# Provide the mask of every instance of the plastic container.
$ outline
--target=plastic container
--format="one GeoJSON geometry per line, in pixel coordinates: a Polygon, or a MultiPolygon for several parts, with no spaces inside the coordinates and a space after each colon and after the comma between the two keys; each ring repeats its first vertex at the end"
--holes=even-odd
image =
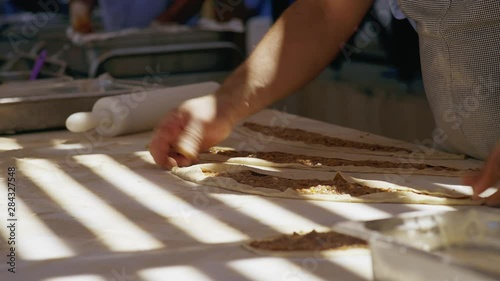
{"type": "Polygon", "coordinates": [[[401,281],[426,281],[430,280],[449,281],[487,281],[500,280],[500,210],[485,208],[470,208],[472,209],[434,214],[407,214],[392,218],[365,222],[343,222],[335,225],[334,230],[368,240],[371,247],[374,276],[374,280],[401,281]]]}

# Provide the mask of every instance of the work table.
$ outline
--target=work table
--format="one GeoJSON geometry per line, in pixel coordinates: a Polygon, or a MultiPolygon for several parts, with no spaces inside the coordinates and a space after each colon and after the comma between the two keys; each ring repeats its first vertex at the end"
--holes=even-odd
{"type": "MultiPolygon", "coordinates": [[[[15,274],[9,273],[4,252],[9,233],[7,227],[0,228],[2,261],[0,267],[2,280],[48,280],[52,281],[73,280],[99,281],[110,280],[302,280],[372,280],[371,259],[365,256],[325,259],[311,258],[284,258],[259,256],[240,247],[243,240],[264,238],[278,234],[327,228],[338,222],[346,220],[371,220],[413,211],[440,211],[453,210],[459,207],[406,204],[361,204],[272,198],[243,194],[186,182],[157,167],[146,148],[152,133],[148,132],[108,139],[99,138],[95,133],[73,134],[66,131],[53,131],[0,137],[1,171],[0,217],[5,225],[7,218],[7,167],[16,167],[16,247],[17,261],[15,274]]],[[[459,184],[460,179],[438,177],[450,184],[459,184]]]]}

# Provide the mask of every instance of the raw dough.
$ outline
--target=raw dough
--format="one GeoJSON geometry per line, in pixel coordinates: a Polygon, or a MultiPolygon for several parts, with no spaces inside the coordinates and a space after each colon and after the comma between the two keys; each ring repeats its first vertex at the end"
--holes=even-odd
{"type": "Polygon", "coordinates": [[[260,255],[266,255],[286,257],[327,257],[359,255],[369,255],[368,244],[363,240],[332,231],[318,232],[314,230],[308,233],[294,233],[290,235],[282,235],[267,239],[250,241],[243,244],[243,248],[260,255]]]}
{"type": "Polygon", "coordinates": [[[244,193],[284,198],[348,202],[373,203],[409,203],[451,205],[481,205],[483,200],[473,200],[468,196],[450,190],[446,192],[436,192],[411,188],[381,181],[356,179],[340,173],[336,173],[310,170],[304,171],[293,169],[281,169],[225,164],[201,164],[183,168],[173,168],[172,173],[186,180],[205,185],[214,186],[244,193]],[[257,174],[257,178],[261,176],[274,177],[277,183],[273,187],[282,188],[282,182],[293,183],[293,180],[301,181],[336,180],[343,180],[354,186],[361,185],[369,190],[366,194],[355,196],[343,193],[328,193],[328,190],[335,190],[335,186],[316,185],[310,191],[298,189],[294,190],[289,188],[283,190],[260,186],[252,186],[248,184],[238,182],[234,178],[213,175],[228,173],[240,173],[249,171],[257,174]],[[307,172],[306,177],[303,172],[307,172]]]}
{"type": "Polygon", "coordinates": [[[352,140],[329,136],[315,132],[311,132],[296,128],[292,128],[276,126],[268,126],[250,122],[246,122],[239,126],[235,127],[235,131],[248,137],[263,139],[262,135],[268,138],[271,138],[273,143],[283,143],[291,146],[302,147],[353,153],[374,155],[397,156],[409,156],[411,155],[425,158],[426,159],[464,159],[464,155],[460,155],[448,153],[429,148],[417,149],[417,145],[397,145],[388,143],[369,141],[364,142],[362,141],[352,140]],[[413,149],[407,148],[409,146],[413,147],[413,149]]]}
{"type": "Polygon", "coordinates": [[[257,152],[243,151],[238,151],[231,148],[213,147],[208,152],[200,155],[201,160],[207,162],[224,162],[238,164],[272,167],[284,167],[302,169],[317,169],[329,171],[355,172],[378,173],[401,174],[429,175],[440,176],[460,176],[467,172],[473,171],[473,169],[462,169],[439,165],[435,165],[420,163],[413,164],[410,162],[404,163],[392,161],[376,160],[353,160],[338,158],[325,157],[275,151],[261,151],[257,152]]]}

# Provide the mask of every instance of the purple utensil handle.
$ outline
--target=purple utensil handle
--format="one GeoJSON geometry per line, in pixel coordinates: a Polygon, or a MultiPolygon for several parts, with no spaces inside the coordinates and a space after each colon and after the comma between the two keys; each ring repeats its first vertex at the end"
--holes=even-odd
{"type": "Polygon", "coordinates": [[[30,80],[36,80],[42,68],[44,63],[47,56],[47,51],[45,50],[43,50],[37,58],[36,60],[33,68],[30,75],[30,80]]]}

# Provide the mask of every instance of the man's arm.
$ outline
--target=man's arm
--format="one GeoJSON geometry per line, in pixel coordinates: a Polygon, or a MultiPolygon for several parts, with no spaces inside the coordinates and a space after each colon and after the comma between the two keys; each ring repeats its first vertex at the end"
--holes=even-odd
{"type": "Polygon", "coordinates": [[[293,4],[275,24],[246,61],[228,78],[217,92],[213,95],[187,101],[166,116],[157,128],[150,147],[156,163],[167,168],[178,165],[189,165],[199,152],[212,146],[225,139],[237,121],[258,111],[298,89],[319,74],[340,51],[343,45],[354,32],[371,5],[373,1],[365,0],[301,0],[293,4]]]}
{"type": "Polygon", "coordinates": [[[234,119],[238,120],[254,113],[290,94],[304,85],[318,75],[331,61],[340,52],[343,45],[354,32],[371,5],[372,1],[364,0],[323,0],[321,1],[299,1],[290,7],[271,29],[244,64],[239,67],[227,80],[217,94],[222,98],[230,100],[234,108],[230,113],[234,119]]]}

